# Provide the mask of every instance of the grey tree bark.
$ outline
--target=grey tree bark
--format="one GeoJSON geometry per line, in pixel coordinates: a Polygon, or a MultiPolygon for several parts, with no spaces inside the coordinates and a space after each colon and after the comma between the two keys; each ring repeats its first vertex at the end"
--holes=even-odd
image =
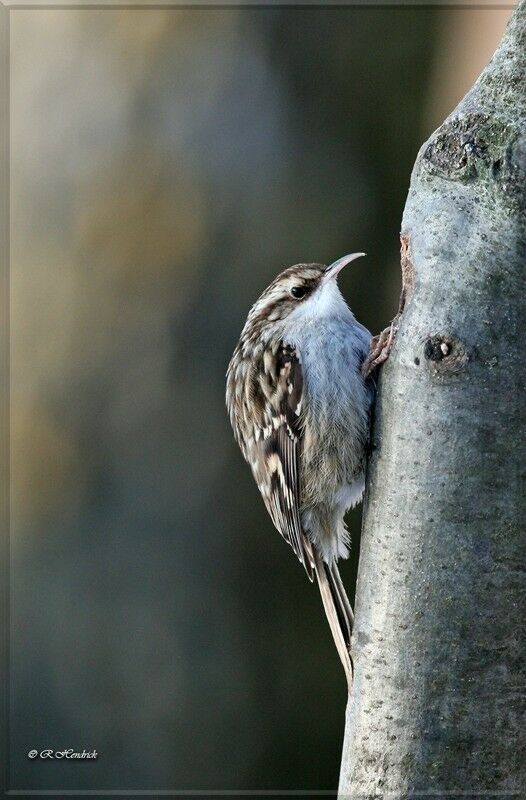
{"type": "Polygon", "coordinates": [[[363,798],[419,795],[526,796],[525,709],[525,539],[524,535],[525,409],[524,387],[526,227],[526,0],[520,0],[496,54],[467,96],[421,149],[414,168],[402,226],[402,263],[405,305],[394,347],[380,377],[364,515],[353,644],[355,682],[348,704],[339,797],[363,798]]]}

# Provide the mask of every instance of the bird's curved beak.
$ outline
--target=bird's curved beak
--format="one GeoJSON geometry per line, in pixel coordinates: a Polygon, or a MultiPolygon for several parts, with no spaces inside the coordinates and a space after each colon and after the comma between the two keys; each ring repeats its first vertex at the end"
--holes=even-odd
{"type": "Polygon", "coordinates": [[[323,283],[336,278],[340,271],[348,264],[356,259],[366,255],[365,253],[353,253],[343,257],[334,262],[325,269],[322,280],[323,283]]]}

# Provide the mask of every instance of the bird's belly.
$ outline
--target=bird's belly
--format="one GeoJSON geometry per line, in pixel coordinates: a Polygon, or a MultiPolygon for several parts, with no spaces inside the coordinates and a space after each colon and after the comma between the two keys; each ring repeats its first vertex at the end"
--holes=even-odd
{"type": "Polygon", "coordinates": [[[346,509],[357,501],[347,498],[352,496],[351,487],[364,470],[366,433],[362,430],[356,435],[350,436],[348,432],[352,428],[356,429],[356,421],[354,417],[347,419],[343,416],[338,423],[326,427],[322,425],[305,438],[300,479],[301,485],[301,503],[303,507],[322,504],[327,505],[343,505],[346,509]]]}
{"type": "Polygon", "coordinates": [[[339,504],[346,487],[352,487],[363,472],[368,429],[371,391],[362,378],[360,367],[368,347],[368,335],[361,326],[357,331],[353,326],[344,327],[340,326],[335,329],[329,328],[315,339],[310,336],[304,347],[299,344],[304,380],[304,417],[305,431],[301,467],[301,498],[303,507],[323,502],[339,504]],[[317,347],[311,346],[314,340],[317,347]]]}

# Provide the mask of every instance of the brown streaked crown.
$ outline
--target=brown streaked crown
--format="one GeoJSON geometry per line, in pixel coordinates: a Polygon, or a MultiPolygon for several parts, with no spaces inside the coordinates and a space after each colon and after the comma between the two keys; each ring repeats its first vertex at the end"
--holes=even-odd
{"type": "Polygon", "coordinates": [[[262,326],[269,322],[277,322],[286,317],[298,304],[307,299],[318,286],[326,269],[325,265],[315,263],[294,265],[281,272],[262,293],[249,313],[243,334],[249,337],[258,336],[262,326]],[[302,290],[295,296],[295,289],[302,290]]]}

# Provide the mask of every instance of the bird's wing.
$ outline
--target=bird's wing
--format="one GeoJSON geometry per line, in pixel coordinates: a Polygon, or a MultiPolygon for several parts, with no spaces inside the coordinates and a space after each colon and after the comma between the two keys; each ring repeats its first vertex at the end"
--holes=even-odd
{"type": "Polygon", "coordinates": [[[300,514],[300,465],[303,431],[301,412],[303,389],[303,377],[300,359],[294,347],[281,342],[277,346],[265,348],[257,365],[247,370],[244,397],[240,409],[244,429],[238,438],[246,458],[250,465],[266,506],[275,526],[292,548],[312,581],[314,566],[314,558],[311,544],[302,529],[300,514]]]}

